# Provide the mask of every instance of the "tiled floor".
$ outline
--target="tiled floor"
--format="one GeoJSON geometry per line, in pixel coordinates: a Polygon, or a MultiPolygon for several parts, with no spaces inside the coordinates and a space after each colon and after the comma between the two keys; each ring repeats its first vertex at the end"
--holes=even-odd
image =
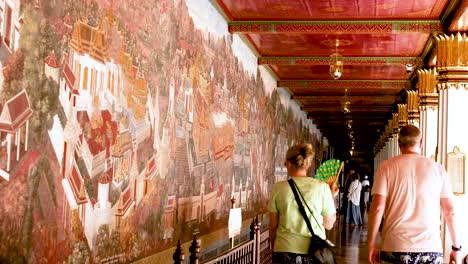
{"type": "Polygon", "coordinates": [[[336,259],[338,264],[363,264],[368,263],[367,258],[367,213],[364,216],[364,225],[360,226],[353,226],[344,224],[343,216],[340,216],[335,226],[327,235],[328,239],[336,244],[336,259]]]}

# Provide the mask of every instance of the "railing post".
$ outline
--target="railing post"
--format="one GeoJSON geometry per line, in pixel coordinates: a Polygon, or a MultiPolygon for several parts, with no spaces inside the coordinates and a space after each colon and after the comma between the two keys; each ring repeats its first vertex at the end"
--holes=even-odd
{"type": "Polygon", "coordinates": [[[177,246],[175,251],[173,255],[174,264],[184,264],[185,255],[184,254],[182,251],[181,244],[180,240],[178,240],[177,246]]]}
{"type": "Polygon", "coordinates": [[[258,219],[258,214],[255,218],[255,253],[256,251],[255,258],[256,256],[255,262],[256,264],[260,264],[261,256],[260,246],[261,244],[261,239],[260,232],[261,234],[260,225],[258,219]]]}
{"type": "Polygon", "coordinates": [[[189,249],[190,253],[190,264],[198,264],[199,262],[199,258],[200,246],[197,240],[197,236],[196,233],[193,237],[193,240],[191,245],[189,249]]]}
{"type": "Polygon", "coordinates": [[[255,237],[255,232],[256,234],[255,227],[256,227],[255,218],[253,218],[251,223],[250,226],[250,240],[253,240],[255,237]]]}

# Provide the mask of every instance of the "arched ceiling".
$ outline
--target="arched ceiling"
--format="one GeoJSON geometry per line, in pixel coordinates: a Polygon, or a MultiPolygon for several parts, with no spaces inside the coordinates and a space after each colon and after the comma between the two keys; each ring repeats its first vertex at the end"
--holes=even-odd
{"type": "Polygon", "coordinates": [[[240,35],[258,57],[258,64],[266,66],[278,81],[278,87],[283,87],[289,90],[291,95],[335,147],[350,150],[353,140],[356,153],[367,153],[371,158],[373,147],[385,125],[396,110],[396,103],[404,101],[405,90],[415,89],[417,80],[417,70],[428,65],[433,59],[434,53],[433,36],[448,31],[466,30],[465,20],[468,20],[467,4],[465,0],[285,0],[212,0],[213,4],[219,9],[229,23],[229,32],[240,35]],[[343,75],[339,80],[335,80],[329,75],[330,55],[335,53],[337,39],[339,42],[338,51],[343,57],[343,75]],[[346,89],[350,104],[350,113],[344,114],[342,107],[346,89]],[[406,64],[414,65],[408,73],[406,64]]]}

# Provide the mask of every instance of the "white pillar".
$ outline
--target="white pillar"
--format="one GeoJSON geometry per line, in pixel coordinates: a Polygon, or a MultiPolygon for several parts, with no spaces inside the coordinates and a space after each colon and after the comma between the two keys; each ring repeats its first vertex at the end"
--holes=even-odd
{"type": "MultiPolygon", "coordinates": [[[[438,160],[447,170],[451,170],[448,166],[448,153],[453,152],[455,147],[458,147],[462,153],[468,154],[468,125],[464,121],[468,113],[468,90],[463,87],[459,88],[452,85],[445,89],[439,91],[439,124],[438,151],[438,160]]],[[[468,156],[465,156],[465,162],[464,167],[465,179],[463,183],[456,182],[457,175],[449,175],[453,187],[463,184],[464,189],[464,193],[459,193],[454,196],[454,201],[459,217],[460,228],[457,232],[462,244],[468,243],[468,227],[462,224],[468,222],[468,213],[466,209],[468,206],[468,180],[466,180],[468,168],[467,163],[468,156]]],[[[445,252],[447,256],[451,245],[450,237],[445,226],[445,252]]]]}
{"type": "Polygon", "coordinates": [[[422,151],[422,155],[429,158],[435,159],[436,155],[437,155],[436,150],[437,146],[438,128],[438,111],[437,107],[426,108],[421,110],[421,126],[420,126],[423,139],[422,151]]]}
{"type": "Polygon", "coordinates": [[[21,128],[19,128],[15,133],[16,137],[15,140],[17,148],[17,153],[16,158],[17,162],[19,160],[20,148],[21,148],[20,143],[21,128]]]}
{"type": "Polygon", "coordinates": [[[7,172],[10,172],[11,160],[11,138],[12,134],[11,133],[7,133],[7,145],[8,143],[7,152],[7,172]]]}
{"type": "MultiPolygon", "coordinates": [[[[455,36],[440,35],[436,37],[437,45],[437,58],[438,82],[437,87],[439,92],[438,155],[438,161],[448,170],[450,181],[452,181],[452,187],[459,191],[454,197],[454,205],[459,217],[459,230],[456,231],[462,245],[468,244],[468,226],[464,225],[468,220],[468,185],[466,178],[468,169],[467,163],[468,147],[468,126],[465,121],[468,114],[468,71],[467,62],[468,48],[465,44],[468,40],[466,34],[457,33],[455,36]],[[465,153],[465,157],[455,162],[449,161],[448,156],[454,156],[455,147],[459,148],[461,153],[465,153]],[[455,167],[453,163],[457,164],[461,167],[457,172],[451,169],[455,167]],[[460,181],[460,175],[463,175],[463,180],[460,181]]],[[[448,260],[448,256],[451,250],[451,241],[447,231],[447,227],[444,222],[443,229],[444,253],[446,263],[448,260]]],[[[465,246],[462,250],[463,257],[468,251],[465,246]]]]}
{"type": "Polygon", "coordinates": [[[26,126],[25,141],[25,149],[23,150],[27,151],[28,149],[28,141],[29,133],[28,135],[29,131],[29,120],[26,121],[26,126]]]}

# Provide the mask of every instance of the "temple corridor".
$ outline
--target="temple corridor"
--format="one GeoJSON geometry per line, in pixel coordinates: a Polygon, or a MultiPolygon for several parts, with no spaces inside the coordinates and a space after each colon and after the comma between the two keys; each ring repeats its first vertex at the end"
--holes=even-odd
{"type": "MultiPolygon", "coordinates": [[[[328,219],[316,225],[333,226],[333,213],[350,191],[352,175],[359,174],[362,189],[351,189],[354,216],[359,211],[359,192],[366,194],[365,202],[390,200],[368,197],[385,178],[378,168],[388,160],[406,152],[400,150],[399,141],[405,140],[399,133],[408,124],[419,128],[421,148],[407,153],[419,155],[436,167],[420,166],[410,176],[421,175],[424,167],[433,172],[447,171],[443,184],[432,184],[444,187],[444,198],[451,197],[461,225],[455,229],[448,213],[441,217],[434,206],[441,201],[424,199],[389,184],[387,188],[403,198],[391,208],[401,208],[411,199],[428,202],[418,207],[428,225],[397,223],[407,229],[403,232],[393,232],[393,237],[424,237],[439,238],[439,234],[423,235],[426,230],[439,230],[446,263],[452,250],[468,255],[468,60],[468,0],[33,0],[0,0],[0,263],[132,263],[223,264],[232,263],[271,264],[270,213],[286,212],[274,209],[275,202],[276,184],[293,178],[287,152],[293,145],[300,145],[301,167],[307,167],[299,177],[312,177],[328,184],[333,194],[340,191],[334,208],[330,195],[309,198],[314,202],[326,197],[321,215],[328,219]]],[[[336,245],[337,263],[367,263],[368,226],[365,212],[363,225],[346,225],[342,214],[327,236],[336,245]]],[[[279,252],[308,252],[308,232],[284,228],[293,235],[284,237],[279,252]]],[[[434,199],[436,190],[405,178],[397,182],[434,199]]],[[[411,247],[417,251],[428,248],[394,239],[399,253],[411,247]]],[[[287,214],[281,218],[283,227],[300,219],[287,214]]],[[[388,179],[398,179],[400,172],[391,172],[388,179]]],[[[386,249],[389,231],[383,235],[386,249]]]]}

